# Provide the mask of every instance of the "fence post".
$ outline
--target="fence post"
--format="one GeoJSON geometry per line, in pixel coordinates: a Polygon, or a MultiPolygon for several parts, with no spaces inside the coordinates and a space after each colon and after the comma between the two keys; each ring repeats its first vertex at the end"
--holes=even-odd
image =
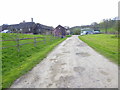
{"type": "Polygon", "coordinates": [[[20,51],[20,47],[19,42],[19,38],[16,39],[17,45],[17,49],[19,53],[20,51]]]}
{"type": "Polygon", "coordinates": [[[44,44],[46,44],[46,37],[44,37],[44,44]]]}
{"type": "Polygon", "coordinates": [[[34,47],[36,47],[36,37],[34,37],[34,47]]]}
{"type": "Polygon", "coordinates": [[[51,37],[51,43],[53,40],[52,35],[51,37]]]}

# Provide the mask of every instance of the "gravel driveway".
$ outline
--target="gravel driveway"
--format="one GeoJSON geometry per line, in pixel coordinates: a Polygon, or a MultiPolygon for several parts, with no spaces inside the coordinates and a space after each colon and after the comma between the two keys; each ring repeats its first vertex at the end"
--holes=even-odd
{"type": "Polygon", "coordinates": [[[95,51],[90,47],[86,44],[80,40],[79,40],[78,36],[75,35],[67,39],[60,44],[50,53],[48,55],[45,59],[38,64],[30,71],[26,74],[21,77],[15,81],[11,88],[118,88],[118,66],[107,59],[95,51]]]}

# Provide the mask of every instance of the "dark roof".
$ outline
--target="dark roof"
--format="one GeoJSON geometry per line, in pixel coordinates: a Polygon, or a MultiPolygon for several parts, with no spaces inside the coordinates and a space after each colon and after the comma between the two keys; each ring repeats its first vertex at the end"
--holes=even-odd
{"type": "Polygon", "coordinates": [[[12,25],[8,25],[9,28],[14,28],[18,29],[19,28],[19,24],[14,24],[12,25]]]}
{"type": "Polygon", "coordinates": [[[62,28],[66,30],[66,28],[60,25],[59,25],[54,29],[62,28]]]}
{"type": "Polygon", "coordinates": [[[42,24],[37,24],[39,28],[45,29],[48,30],[53,30],[53,27],[44,25],[42,24]]]}
{"type": "Polygon", "coordinates": [[[12,28],[17,29],[30,28],[38,28],[48,30],[53,30],[53,27],[48,26],[37,23],[37,24],[33,22],[21,22],[23,23],[9,25],[3,25],[2,27],[6,28],[10,28],[14,29],[12,28]]]}
{"type": "Polygon", "coordinates": [[[20,23],[19,26],[21,28],[25,28],[28,27],[26,28],[34,27],[36,24],[33,22],[26,22],[24,23],[20,23]]]}
{"type": "Polygon", "coordinates": [[[22,22],[24,23],[17,24],[7,25],[3,25],[3,27],[6,27],[7,29],[7,27],[16,29],[29,28],[36,26],[35,25],[35,23],[33,22],[22,22]]]}

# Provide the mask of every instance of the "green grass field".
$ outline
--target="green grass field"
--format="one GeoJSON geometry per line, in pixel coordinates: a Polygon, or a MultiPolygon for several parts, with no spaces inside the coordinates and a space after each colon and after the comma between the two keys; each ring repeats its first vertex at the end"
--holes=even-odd
{"type": "Polygon", "coordinates": [[[118,39],[115,35],[101,34],[95,34],[93,35],[89,35],[79,36],[79,38],[90,46],[98,52],[103,55],[109,59],[113,62],[117,63],[118,64],[120,64],[120,63],[118,63],[118,39]]]}
{"type": "MultiPolygon", "coordinates": [[[[6,88],[10,87],[10,86],[14,81],[15,80],[30,70],[44,58],[45,58],[48,53],[57,45],[61,42],[67,38],[57,38],[56,40],[56,38],[52,36],[42,35],[33,35],[19,34],[19,38],[24,38],[41,37],[45,37],[46,42],[44,41],[38,42],[36,45],[36,47],[34,47],[34,44],[28,44],[20,46],[20,50],[19,54],[18,51],[16,47],[12,47],[6,48],[2,50],[2,88],[6,88]],[[50,39],[53,38],[54,40],[50,39]]],[[[5,40],[15,40],[16,36],[16,34],[2,34],[2,39],[5,40]]],[[[2,47],[6,47],[10,45],[16,45],[16,41],[3,41],[2,43],[2,47]]],[[[31,39],[29,40],[22,40],[21,39],[20,44],[24,43],[33,42],[33,40],[31,39]]],[[[44,40],[40,38],[38,39],[37,40],[37,41],[44,40]]]]}

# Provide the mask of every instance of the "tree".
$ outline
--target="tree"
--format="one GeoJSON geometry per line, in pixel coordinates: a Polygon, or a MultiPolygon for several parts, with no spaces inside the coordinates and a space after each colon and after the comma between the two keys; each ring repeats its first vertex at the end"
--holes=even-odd
{"type": "Polygon", "coordinates": [[[80,29],[80,28],[75,27],[70,30],[73,35],[80,35],[81,30],[80,29]]]}
{"type": "Polygon", "coordinates": [[[93,30],[98,30],[99,28],[99,24],[97,22],[93,22],[91,25],[91,28],[95,29],[93,30]]]}

